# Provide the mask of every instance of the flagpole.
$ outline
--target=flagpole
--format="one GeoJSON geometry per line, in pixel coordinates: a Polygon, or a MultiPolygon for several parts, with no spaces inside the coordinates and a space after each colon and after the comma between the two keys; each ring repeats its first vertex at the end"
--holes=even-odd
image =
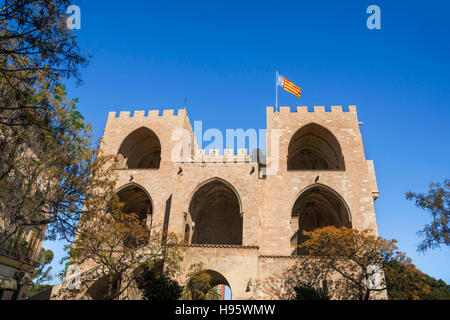
{"type": "Polygon", "coordinates": [[[275,111],[277,111],[278,107],[278,93],[277,95],[278,89],[278,83],[277,85],[278,79],[278,71],[276,71],[276,100],[275,111]]]}

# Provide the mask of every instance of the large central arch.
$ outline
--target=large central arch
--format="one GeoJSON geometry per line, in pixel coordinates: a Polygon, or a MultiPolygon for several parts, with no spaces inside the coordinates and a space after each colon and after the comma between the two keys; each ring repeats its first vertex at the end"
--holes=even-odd
{"type": "Polygon", "coordinates": [[[192,235],[191,244],[213,244],[242,245],[243,221],[241,214],[241,209],[240,200],[234,188],[228,183],[221,179],[215,178],[201,185],[194,194],[190,202],[189,210],[191,223],[191,228],[186,228],[186,233],[192,228],[192,235]]]}
{"type": "Polygon", "coordinates": [[[322,184],[315,184],[303,190],[296,200],[291,213],[291,222],[294,232],[291,237],[291,247],[293,255],[303,254],[304,252],[298,248],[299,244],[303,243],[306,239],[303,231],[311,231],[315,229],[330,226],[340,227],[344,226],[350,228],[352,227],[350,210],[342,197],[334,190],[322,184]]]}
{"type": "Polygon", "coordinates": [[[315,123],[311,123],[300,128],[292,137],[288,149],[288,153],[287,166],[288,170],[344,170],[345,168],[344,161],[340,145],[337,139],[329,130],[322,126],[315,123]]]}

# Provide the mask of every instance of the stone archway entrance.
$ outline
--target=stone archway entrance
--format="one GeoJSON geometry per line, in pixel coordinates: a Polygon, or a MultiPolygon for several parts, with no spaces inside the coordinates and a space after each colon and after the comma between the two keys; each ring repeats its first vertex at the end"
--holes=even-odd
{"type": "Polygon", "coordinates": [[[189,289],[189,299],[196,300],[231,300],[232,297],[230,284],[224,276],[220,273],[216,271],[209,269],[198,271],[192,278],[190,282],[187,285],[189,289]]]}

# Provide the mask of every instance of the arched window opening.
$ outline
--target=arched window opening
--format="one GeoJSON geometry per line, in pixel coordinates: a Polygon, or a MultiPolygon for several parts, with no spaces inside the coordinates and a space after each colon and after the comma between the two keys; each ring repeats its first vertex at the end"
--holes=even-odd
{"type": "Polygon", "coordinates": [[[134,213],[138,215],[140,219],[144,223],[146,223],[148,218],[152,216],[152,206],[150,198],[146,191],[141,187],[135,184],[131,184],[121,189],[117,192],[120,202],[124,203],[122,210],[126,213],[134,213]]]}
{"type": "Polygon", "coordinates": [[[317,124],[311,123],[299,129],[293,136],[289,144],[287,166],[288,170],[344,170],[345,168],[344,161],[340,145],[335,136],[327,129],[317,124]]]}
{"type": "MultiPolygon", "coordinates": [[[[124,205],[122,209],[124,213],[133,213],[137,215],[139,219],[140,224],[145,227],[149,225],[151,229],[152,217],[152,205],[151,200],[149,196],[143,188],[135,184],[131,184],[117,191],[117,196],[119,197],[119,201],[123,203],[124,205]]],[[[130,238],[126,245],[130,246],[145,245],[141,243],[134,243],[136,242],[132,235],[130,235],[130,238]]],[[[147,241],[149,237],[147,237],[147,241]]]]}
{"type": "Polygon", "coordinates": [[[195,193],[190,204],[189,210],[193,224],[191,244],[213,244],[242,245],[243,220],[240,211],[240,202],[236,193],[228,184],[220,180],[213,180],[200,187],[195,193]]]}
{"type": "Polygon", "coordinates": [[[293,256],[306,253],[297,247],[307,239],[304,234],[305,231],[311,231],[318,228],[322,228],[328,226],[342,227],[343,226],[351,228],[350,213],[342,198],[329,188],[321,185],[317,185],[303,192],[296,201],[292,211],[291,222],[293,233],[291,237],[291,247],[293,256]]]}
{"type": "Polygon", "coordinates": [[[128,169],[138,169],[159,168],[161,157],[161,145],[159,140],[155,133],[146,127],[141,127],[127,136],[122,143],[118,153],[118,157],[122,167],[128,169]]]}

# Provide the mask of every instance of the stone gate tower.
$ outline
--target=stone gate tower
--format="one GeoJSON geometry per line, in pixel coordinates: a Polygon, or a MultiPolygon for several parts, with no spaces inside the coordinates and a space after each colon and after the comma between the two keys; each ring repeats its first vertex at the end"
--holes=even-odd
{"type": "Polygon", "coordinates": [[[120,161],[118,194],[126,209],[138,213],[152,225],[166,225],[168,229],[181,235],[188,244],[179,280],[183,282],[187,269],[194,263],[202,262],[216,284],[227,284],[231,289],[233,299],[252,299],[265,298],[264,294],[256,290],[252,284],[291,265],[301,253],[296,246],[303,241],[303,231],[330,225],[372,230],[377,233],[374,202],[378,195],[373,162],[366,159],[355,106],[349,106],[347,111],[343,111],[341,106],[332,106],[330,111],[325,111],[325,107],[319,105],[311,112],[305,107],[298,107],[293,113],[288,106],[274,112],[273,107],[267,107],[266,157],[250,155],[245,149],[239,149],[236,155],[226,148],[223,153],[213,149],[208,154],[197,148],[190,122],[185,110],[178,110],[176,116],[173,110],[151,111],[147,114],[143,111],[112,113],[108,116],[101,149],[107,153],[118,155],[120,161]],[[172,134],[177,130],[187,133],[191,142],[186,145],[183,160],[173,162],[172,155],[178,143],[172,134]]]}

